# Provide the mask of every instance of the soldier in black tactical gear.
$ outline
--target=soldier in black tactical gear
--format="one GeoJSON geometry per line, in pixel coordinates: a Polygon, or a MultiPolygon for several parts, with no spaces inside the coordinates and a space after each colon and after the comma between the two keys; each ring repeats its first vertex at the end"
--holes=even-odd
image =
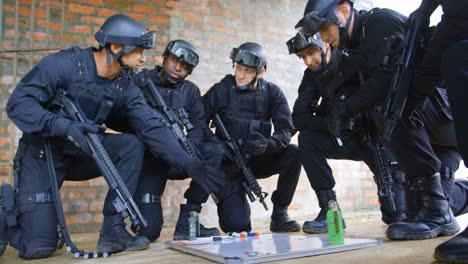
{"type": "MultiPolygon", "coordinates": [[[[362,130],[375,129],[374,127],[367,127],[363,120],[370,118],[364,115],[347,133],[345,137],[337,137],[329,126],[331,118],[330,109],[345,97],[349,95],[361,85],[360,81],[353,78],[335,86],[333,82],[340,78],[342,72],[340,68],[344,63],[348,55],[345,51],[332,47],[327,43],[323,42],[319,33],[307,37],[300,33],[287,42],[290,54],[294,53],[303,60],[306,68],[299,90],[299,95],[294,105],[292,115],[295,128],[300,131],[299,138],[299,146],[301,161],[309,179],[309,181],[317,196],[321,211],[315,219],[304,223],[302,230],[307,233],[326,233],[328,229],[326,216],[329,200],[338,201],[334,189],[335,183],[331,169],[326,159],[346,159],[358,161],[364,161],[376,176],[379,172],[373,155],[376,147],[368,137],[368,133],[362,133],[362,130]]],[[[392,210],[379,196],[383,222],[389,224],[405,219],[405,209],[402,176],[400,170],[396,169],[392,173],[393,186],[392,192],[396,210],[392,210]]]]}
{"type": "MultiPolygon", "coordinates": [[[[152,81],[163,97],[168,107],[172,108],[175,113],[187,113],[190,126],[186,126],[187,130],[187,138],[200,154],[201,159],[206,161],[214,167],[220,168],[223,155],[221,145],[210,141],[210,136],[214,137],[207,125],[204,108],[201,99],[199,88],[193,83],[185,79],[199,63],[199,57],[194,46],[185,40],[175,40],[169,42],[163,54],[163,65],[150,70],[144,70],[131,78],[146,96],[149,88],[148,80],[152,81]]],[[[155,157],[149,153],[145,157],[142,172],[136,194],[136,200],[150,225],[140,232],[153,242],[159,237],[163,222],[161,199],[168,178],[177,180],[189,178],[184,172],[172,169],[166,162],[162,161],[160,157],[155,157]]],[[[192,181],[189,188],[184,195],[187,200],[187,204],[181,204],[179,216],[174,234],[174,240],[181,240],[188,239],[189,232],[188,215],[191,210],[200,213],[202,204],[207,201],[209,194],[202,189],[196,182],[192,181]]],[[[202,237],[215,236],[221,234],[217,228],[207,228],[200,224],[200,229],[197,236],[202,237]]]]}
{"type": "MultiPolygon", "coordinates": [[[[277,188],[272,195],[273,208],[270,227],[271,232],[291,232],[300,230],[299,224],[289,218],[287,209],[292,200],[299,178],[301,166],[297,146],[290,144],[291,137],[294,133],[290,111],[285,96],[277,85],[263,79],[267,66],[266,54],[262,46],[253,42],[247,42],[233,49],[230,57],[233,63],[234,75],[227,75],[218,83],[211,87],[203,97],[203,101],[208,120],[219,114],[231,136],[237,140],[243,141],[241,147],[245,154],[249,157],[248,162],[256,178],[266,178],[279,173],[277,188]],[[274,134],[271,133],[272,123],[274,127],[274,134]]],[[[219,196],[218,213],[221,230],[227,232],[251,231],[250,218],[250,210],[242,184],[242,177],[238,170],[231,170],[232,174],[227,188],[219,196]]]]}
{"type": "MultiPolygon", "coordinates": [[[[335,117],[331,122],[337,132],[344,129],[342,120],[367,110],[373,107],[386,98],[395,69],[396,51],[390,52],[390,57],[388,61],[388,39],[402,40],[406,18],[392,10],[384,9],[373,9],[368,12],[362,11],[355,14],[351,1],[327,1],[323,0],[315,1],[310,0],[307,5],[304,20],[297,26],[302,26],[305,31],[321,32],[323,39],[334,46],[341,46],[352,49],[352,67],[368,76],[363,86],[337,108],[335,117]],[[343,31],[342,24],[346,24],[343,31]],[[326,2],[328,4],[316,4],[326,2]]],[[[414,225],[405,225],[402,229],[400,223],[395,223],[389,226],[389,237],[403,239],[407,238],[420,239],[434,237],[440,235],[450,235],[456,233],[460,228],[451,210],[446,196],[441,184],[441,163],[437,156],[432,155],[430,160],[424,160],[433,153],[431,144],[420,144],[420,141],[408,141],[406,137],[398,137],[396,132],[391,139],[392,149],[394,144],[407,144],[407,149],[415,149],[428,154],[423,157],[416,155],[416,160],[411,160],[412,155],[407,155],[409,151],[396,155],[397,161],[401,164],[411,162],[418,165],[419,173],[406,172],[407,167],[403,165],[402,169],[407,175],[406,180],[412,184],[411,188],[417,191],[414,204],[415,208],[410,207],[408,222],[418,222],[414,225]],[[405,232],[405,227],[409,227],[407,236],[405,232]]],[[[416,120],[404,117],[398,125],[403,127],[402,123],[409,124],[416,120]]]]}
{"type": "MultiPolygon", "coordinates": [[[[468,96],[466,86],[468,73],[468,0],[447,0],[443,1],[429,0],[423,0],[419,8],[410,15],[409,20],[416,22],[428,24],[429,17],[440,4],[444,13],[435,33],[429,44],[428,51],[423,58],[421,63],[416,67],[412,86],[410,90],[405,112],[407,116],[412,116],[414,112],[421,108],[427,97],[433,93],[435,87],[444,79],[453,115],[458,148],[466,165],[468,158],[468,142],[466,137],[468,130],[466,119],[467,113],[466,103],[468,96]]],[[[440,261],[452,263],[468,263],[468,227],[466,229],[454,237],[438,246],[435,250],[434,257],[440,261]]],[[[433,226],[433,221],[427,222],[432,219],[423,219],[408,225],[400,231],[405,232],[419,230],[428,226],[433,226]]],[[[456,199],[462,203],[467,203],[466,189],[458,192],[459,196],[452,192],[452,199],[456,199]]]]}
{"type": "MultiPolygon", "coordinates": [[[[2,201],[16,201],[16,209],[6,208],[8,222],[7,237],[9,244],[19,250],[19,256],[26,259],[46,258],[57,249],[57,217],[51,192],[49,171],[45,160],[52,158],[59,184],[66,180],[84,180],[97,177],[101,174],[90,155],[85,133],[98,133],[103,145],[131,193],[134,194],[141,169],[145,144],[152,153],[161,157],[171,165],[184,171],[203,186],[208,193],[218,190],[208,178],[224,177],[222,172],[188,156],[173,138],[170,131],[147,104],[140,90],[130,81],[125,69],[137,69],[146,60],[144,49],[153,48],[155,44],[155,32],[149,31],[139,22],[125,15],[118,14],[108,18],[95,36],[100,48],[82,49],[75,47],[45,57],[22,79],[7,102],[6,111],[9,117],[23,132],[15,158],[15,174],[14,199],[9,187],[2,186],[2,201]],[[71,120],[61,114],[54,97],[64,93],[74,99],[92,123],[84,123],[71,120]],[[115,115],[124,116],[131,133],[113,134],[105,134],[101,126],[115,115]],[[51,141],[53,157],[45,157],[44,152],[44,139],[51,141]]],[[[146,249],[149,245],[148,239],[138,234],[134,236],[127,232],[123,219],[114,206],[115,192],[108,192],[103,209],[104,218],[97,248],[101,251],[113,252],[146,249]]],[[[0,245],[6,246],[6,238],[2,236],[0,245]]],[[[5,230],[6,226],[0,226],[1,231],[5,230]]]]}

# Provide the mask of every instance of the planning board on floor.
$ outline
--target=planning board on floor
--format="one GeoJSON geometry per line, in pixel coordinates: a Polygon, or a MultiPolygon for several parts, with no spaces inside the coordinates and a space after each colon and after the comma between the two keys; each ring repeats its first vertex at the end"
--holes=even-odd
{"type": "Polygon", "coordinates": [[[173,249],[208,259],[220,263],[257,263],[282,260],[296,258],[341,252],[376,246],[381,246],[382,240],[361,238],[345,238],[345,244],[337,246],[328,245],[328,239],[327,235],[291,234],[284,234],[274,233],[272,234],[262,234],[256,237],[239,238],[237,237],[223,236],[221,240],[215,241],[211,238],[199,238],[194,241],[167,241],[166,246],[173,249]]]}

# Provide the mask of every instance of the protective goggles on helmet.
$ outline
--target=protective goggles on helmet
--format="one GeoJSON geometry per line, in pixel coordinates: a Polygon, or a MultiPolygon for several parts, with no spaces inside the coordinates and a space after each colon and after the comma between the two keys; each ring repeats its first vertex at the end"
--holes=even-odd
{"type": "Polygon", "coordinates": [[[322,28],[325,23],[330,22],[322,17],[321,17],[317,11],[312,11],[302,18],[295,26],[299,33],[305,36],[311,36],[316,34],[322,28]]]}
{"type": "Polygon", "coordinates": [[[156,44],[156,31],[147,31],[139,37],[129,36],[118,36],[104,33],[106,32],[100,31],[96,33],[96,38],[99,42],[101,46],[105,46],[107,43],[116,44],[121,44],[136,47],[140,47],[146,49],[154,48],[156,44]]]}
{"type": "Polygon", "coordinates": [[[236,48],[234,48],[231,53],[230,58],[235,62],[249,67],[253,67],[257,68],[257,71],[261,69],[258,68],[262,65],[262,60],[258,57],[252,53],[248,51],[236,48]]]}
{"type": "Polygon", "coordinates": [[[334,23],[338,25],[338,19],[333,11],[333,9],[337,4],[341,2],[341,0],[335,0],[326,5],[320,12],[316,10],[311,12],[307,14],[296,24],[295,28],[305,36],[310,36],[316,33],[322,28],[325,23],[334,23]]]}
{"type": "Polygon", "coordinates": [[[192,66],[196,66],[199,62],[199,58],[198,54],[197,54],[181,42],[180,42],[175,41],[170,43],[167,49],[168,52],[174,55],[181,60],[186,63],[192,66]]]}
{"type": "Polygon", "coordinates": [[[286,44],[288,48],[289,54],[293,54],[294,53],[299,56],[297,53],[306,48],[312,46],[316,46],[320,48],[322,50],[324,50],[324,45],[321,38],[320,33],[317,33],[312,36],[306,37],[302,34],[297,32],[296,36],[288,40],[286,44]]]}
{"type": "Polygon", "coordinates": [[[155,48],[156,44],[156,31],[148,31],[140,37],[141,41],[141,45],[137,45],[137,46],[141,46],[142,48],[147,49],[155,48]]]}

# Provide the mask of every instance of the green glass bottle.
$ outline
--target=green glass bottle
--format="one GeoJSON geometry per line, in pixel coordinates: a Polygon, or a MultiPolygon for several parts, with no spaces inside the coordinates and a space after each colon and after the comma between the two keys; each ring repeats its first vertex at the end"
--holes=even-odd
{"type": "Polygon", "coordinates": [[[327,216],[328,234],[329,245],[344,245],[344,239],[343,224],[341,211],[339,210],[337,202],[333,200],[329,201],[329,208],[326,215],[327,216]]]}

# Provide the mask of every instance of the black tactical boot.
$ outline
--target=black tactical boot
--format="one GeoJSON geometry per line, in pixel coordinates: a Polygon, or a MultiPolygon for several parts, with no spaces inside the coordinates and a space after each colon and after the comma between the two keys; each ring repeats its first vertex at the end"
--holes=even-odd
{"type": "Polygon", "coordinates": [[[2,256],[8,244],[7,231],[8,228],[16,225],[16,218],[14,202],[14,196],[13,189],[10,184],[5,183],[0,186],[0,256],[2,256]]]}
{"type": "MultiPolygon", "coordinates": [[[[330,190],[324,190],[316,192],[317,197],[318,199],[319,205],[321,209],[318,215],[314,220],[310,221],[305,221],[302,228],[303,232],[312,234],[319,233],[327,233],[328,229],[327,224],[326,214],[328,209],[328,204],[330,200],[336,201],[336,196],[334,190],[328,189],[330,190]]],[[[343,229],[347,228],[346,227],[345,223],[343,218],[343,229]]]]}
{"type": "Polygon", "coordinates": [[[290,219],[290,218],[288,214],[288,208],[286,207],[278,207],[274,206],[272,215],[271,216],[270,231],[273,232],[295,232],[300,231],[301,228],[299,224],[294,220],[290,219]]]}
{"type": "Polygon", "coordinates": [[[100,234],[99,240],[96,248],[100,251],[113,253],[123,251],[134,251],[146,249],[149,247],[150,241],[146,237],[137,235],[133,236],[126,230],[126,226],[124,221],[121,215],[116,215],[112,216],[105,216],[100,234]]]}
{"type": "MultiPolygon", "coordinates": [[[[187,240],[189,237],[189,228],[188,217],[190,211],[195,211],[200,214],[201,210],[201,206],[197,205],[189,204],[180,204],[180,211],[179,216],[174,233],[173,240],[187,240]]],[[[211,228],[207,228],[201,224],[199,224],[199,228],[197,231],[197,237],[201,237],[220,236],[220,231],[215,227],[211,228]]]]}
{"type": "Polygon", "coordinates": [[[450,208],[441,185],[440,174],[437,173],[429,177],[416,177],[408,180],[409,186],[415,201],[414,204],[416,210],[412,212],[408,212],[409,216],[406,222],[399,222],[390,225],[386,231],[388,239],[401,240],[411,240],[435,238],[440,235],[453,235],[459,231],[459,226],[450,208]]]}
{"type": "Polygon", "coordinates": [[[468,226],[465,230],[447,241],[437,246],[434,253],[434,258],[440,262],[455,263],[468,263],[468,226]]]}
{"type": "Polygon", "coordinates": [[[405,194],[403,180],[401,173],[398,171],[393,173],[393,180],[392,193],[393,201],[395,206],[395,210],[392,210],[391,206],[388,200],[383,198],[379,196],[380,209],[382,213],[382,220],[385,224],[389,225],[396,222],[405,221],[406,217],[405,194]]]}

